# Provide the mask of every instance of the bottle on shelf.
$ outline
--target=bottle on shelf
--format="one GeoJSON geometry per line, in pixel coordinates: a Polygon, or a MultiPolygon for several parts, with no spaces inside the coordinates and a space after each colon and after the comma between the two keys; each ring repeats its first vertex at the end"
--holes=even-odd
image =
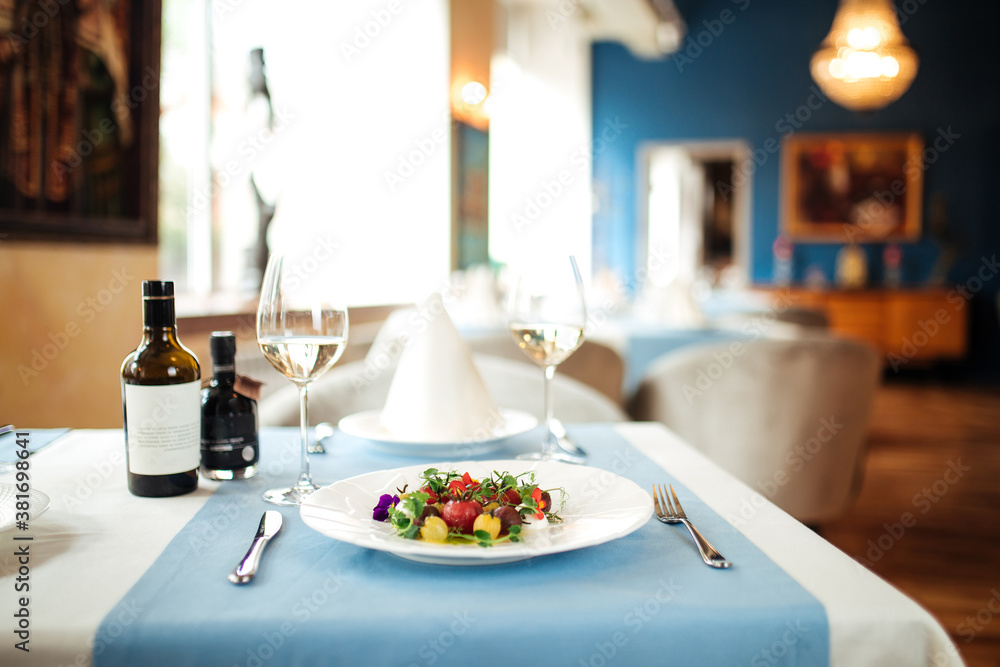
{"type": "Polygon", "coordinates": [[[236,336],[230,331],[219,331],[211,333],[210,346],[213,363],[213,380],[201,391],[201,412],[202,420],[201,443],[201,472],[206,478],[220,480],[242,479],[252,477],[256,474],[259,461],[257,407],[255,399],[239,391],[235,369],[236,336]]]}
{"type": "Polygon", "coordinates": [[[129,490],[133,495],[148,497],[176,496],[194,491],[197,487],[200,456],[200,367],[195,355],[182,345],[177,336],[173,282],[147,280],[142,283],[143,333],[139,346],[125,357],[121,369],[123,415],[129,490]]]}
{"type": "Polygon", "coordinates": [[[895,243],[891,243],[884,247],[883,253],[884,275],[884,283],[889,287],[896,290],[902,286],[902,249],[900,245],[895,243]]]}

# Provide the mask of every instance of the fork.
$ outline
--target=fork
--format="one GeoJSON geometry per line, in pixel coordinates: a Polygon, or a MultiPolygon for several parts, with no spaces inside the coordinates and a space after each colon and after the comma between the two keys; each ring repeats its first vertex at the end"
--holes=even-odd
{"type": "Polygon", "coordinates": [[[706,540],[688,519],[671,484],[669,488],[673,499],[673,505],[662,484],[660,490],[655,483],[653,489],[653,495],[655,512],[659,521],[669,524],[681,523],[686,526],[699,549],[703,561],[709,566],[722,569],[731,567],[731,562],[726,559],[706,540]]]}

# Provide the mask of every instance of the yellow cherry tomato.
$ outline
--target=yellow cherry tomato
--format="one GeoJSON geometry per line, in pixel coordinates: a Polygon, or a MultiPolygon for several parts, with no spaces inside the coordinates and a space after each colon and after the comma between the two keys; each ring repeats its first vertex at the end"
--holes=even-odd
{"type": "Polygon", "coordinates": [[[448,536],[448,527],[444,520],[437,516],[430,516],[425,519],[424,523],[419,532],[421,538],[426,541],[431,542],[441,543],[445,542],[448,536]]]}
{"type": "Polygon", "coordinates": [[[473,530],[476,531],[482,530],[488,533],[492,539],[496,539],[500,533],[501,525],[500,519],[497,518],[488,514],[482,514],[476,518],[473,526],[473,530]]]}

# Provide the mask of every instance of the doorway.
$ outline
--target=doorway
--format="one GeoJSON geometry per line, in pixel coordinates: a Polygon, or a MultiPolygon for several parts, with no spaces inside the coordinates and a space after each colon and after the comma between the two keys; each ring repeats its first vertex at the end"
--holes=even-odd
{"type": "Polygon", "coordinates": [[[738,287],[746,285],[749,278],[750,178],[739,172],[739,168],[749,157],[751,147],[743,140],[660,142],[644,146],[640,152],[641,222],[638,256],[648,275],[647,283],[655,289],[678,284],[687,287],[707,283],[711,286],[738,287]]]}

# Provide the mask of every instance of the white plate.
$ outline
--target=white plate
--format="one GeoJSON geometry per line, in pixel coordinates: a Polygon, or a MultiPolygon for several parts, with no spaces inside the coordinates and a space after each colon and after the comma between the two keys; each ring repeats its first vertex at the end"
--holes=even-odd
{"type": "MultiPolygon", "coordinates": [[[[559,462],[500,460],[416,465],[364,474],[323,487],[307,497],[300,508],[300,514],[306,525],[331,538],[359,546],[391,553],[403,558],[425,563],[448,565],[481,565],[506,563],[598,545],[627,535],[647,522],[652,513],[652,497],[635,483],[605,470],[559,462]],[[476,479],[487,477],[494,470],[517,474],[530,470],[535,471],[535,480],[544,489],[562,489],[566,502],[558,513],[564,520],[562,524],[532,523],[522,532],[523,540],[517,543],[507,542],[484,548],[477,545],[434,544],[400,537],[388,522],[376,522],[371,515],[382,493],[395,493],[407,483],[412,490],[421,484],[420,474],[429,467],[470,473],[476,479]]],[[[553,503],[557,508],[562,500],[557,492],[553,492],[553,503]]]]}
{"type": "Polygon", "coordinates": [[[537,419],[531,414],[501,407],[500,411],[504,419],[503,425],[489,432],[457,442],[434,442],[402,437],[391,432],[382,425],[380,419],[381,409],[370,410],[347,416],[340,420],[339,427],[345,433],[370,440],[377,445],[379,449],[395,454],[421,456],[472,456],[497,449],[505,439],[525,432],[537,426],[537,419]]]}
{"type": "MultiPolygon", "coordinates": [[[[18,511],[24,511],[17,509],[17,502],[25,498],[16,498],[19,494],[14,484],[2,483],[0,487],[0,531],[6,530],[16,525],[18,511]]],[[[50,500],[47,495],[39,491],[32,489],[28,492],[29,512],[29,521],[40,515],[48,508],[50,500]]]]}

